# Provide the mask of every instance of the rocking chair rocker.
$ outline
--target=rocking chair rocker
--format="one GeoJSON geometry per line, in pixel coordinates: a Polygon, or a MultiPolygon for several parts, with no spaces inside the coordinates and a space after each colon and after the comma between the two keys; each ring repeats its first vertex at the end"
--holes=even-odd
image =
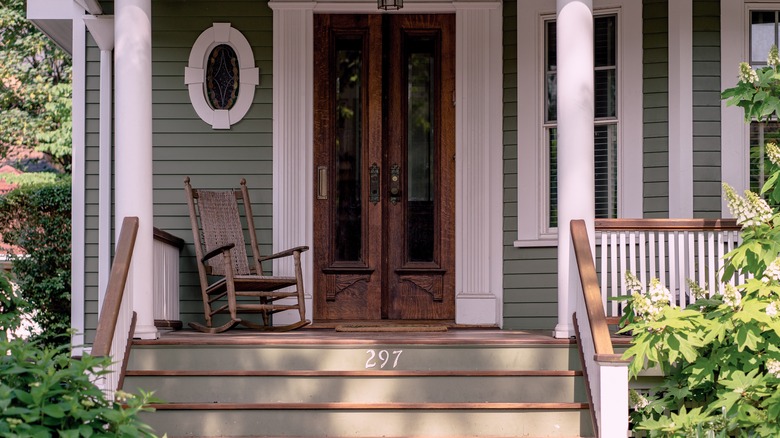
{"type": "Polygon", "coordinates": [[[301,246],[264,257],[260,256],[246,180],[242,178],[240,190],[222,191],[209,191],[193,189],[187,176],[185,183],[199,275],[206,325],[190,321],[189,326],[201,332],[220,333],[239,324],[254,329],[278,331],[286,331],[300,328],[310,323],[305,317],[304,292],[300,256],[309,247],[301,246]],[[295,277],[288,277],[263,275],[262,262],[289,256],[293,257],[295,277]],[[283,326],[271,326],[271,314],[288,310],[297,310],[300,318],[298,322],[283,326]],[[249,233],[254,266],[250,268],[239,210],[239,203],[243,204],[247,227],[249,233]],[[217,314],[229,314],[230,321],[220,326],[213,326],[213,316],[217,314]],[[261,314],[262,324],[239,318],[237,314],[261,314]],[[296,287],[294,291],[279,291],[292,286],[296,287]],[[276,301],[286,299],[283,304],[276,301]]]}

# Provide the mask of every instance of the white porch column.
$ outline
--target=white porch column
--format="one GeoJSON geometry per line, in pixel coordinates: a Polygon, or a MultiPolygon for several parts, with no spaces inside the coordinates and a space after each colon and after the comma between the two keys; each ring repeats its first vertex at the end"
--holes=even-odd
{"type": "Polygon", "coordinates": [[[134,336],[144,339],[153,339],[158,336],[153,319],[153,219],[152,158],[152,95],[151,0],[116,0],[115,5],[115,154],[115,229],[119,230],[124,216],[138,216],[140,224],[125,294],[130,296],[131,308],[139,314],[134,336]]]}
{"type": "Polygon", "coordinates": [[[573,336],[572,315],[575,309],[577,297],[581,290],[574,253],[572,248],[569,224],[572,219],[585,219],[593,243],[595,210],[594,139],[594,87],[593,30],[592,0],[557,0],[557,64],[558,171],[558,322],[553,335],[560,338],[573,336]]]}

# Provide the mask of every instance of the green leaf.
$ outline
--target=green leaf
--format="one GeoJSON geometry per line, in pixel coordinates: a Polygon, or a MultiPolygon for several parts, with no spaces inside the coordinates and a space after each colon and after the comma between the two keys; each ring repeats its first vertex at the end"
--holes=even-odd
{"type": "Polygon", "coordinates": [[[62,407],[58,404],[52,404],[50,405],[44,405],[42,409],[43,413],[51,417],[56,418],[62,418],[65,416],[65,412],[62,407]]]}

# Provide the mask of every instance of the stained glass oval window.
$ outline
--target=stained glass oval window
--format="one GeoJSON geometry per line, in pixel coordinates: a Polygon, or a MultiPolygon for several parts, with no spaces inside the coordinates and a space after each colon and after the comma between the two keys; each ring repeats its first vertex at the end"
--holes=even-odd
{"type": "Polygon", "coordinates": [[[209,55],[206,73],[206,89],[210,106],[216,110],[230,110],[234,105],[238,97],[240,80],[239,76],[240,72],[238,56],[235,51],[230,45],[224,44],[215,46],[209,55]]]}

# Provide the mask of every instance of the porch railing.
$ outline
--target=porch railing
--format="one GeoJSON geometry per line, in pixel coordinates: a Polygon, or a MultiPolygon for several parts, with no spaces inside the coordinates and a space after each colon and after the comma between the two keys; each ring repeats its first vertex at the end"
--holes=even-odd
{"type": "Polygon", "coordinates": [[[154,301],[154,324],[159,329],[178,329],[183,326],[180,320],[179,297],[179,254],[184,245],[184,240],[154,227],[153,258],[154,271],[153,275],[154,287],[153,297],[154,301]]]}
{"type": "MultiPolygon", "coordinates": [[[[609,298],[630,294],[626,288],[625,273],[632,272],[646,288],[652,278],[658,278],[663,285],[667,287],[675,298],[675,304],[684,307],[691,302],[692,295],[689,280],[694,281],[707,290],[710,295],[721,292],[722,285],[719,280],[723,266],[723,256],[740,244],[739,227],[734,219],[596,219],[595,224],[599,246],[598,250],[599,282],[602,295],[602,301],[608,317],[617,317],[621,315],[621,304],[609,298]]],[[[735,282],[741,282],[742,278],[736,278],[735,282]]]]}
{"type": "Polygon", "coordinates": [[[109,277],[108,285],[99,318],[95,339],[92,346],[91,355],[99,357],[111,356],[114,360],[101,385],[106,392],[113,396],[113,391],[118,387],[123,361],[116,360],[124,356],[127,346],[134,319],[132,310],[129,304],[129,296],[124,293],[137,235],[139,221],[137,217],[126,217],[123,221],[109,277]]]}
{"type": "Polygon", "coordinates": [[[598,278],[584,220],[573,220],[570,225],[573,246],[583,293],[577,301],[576,311],[573,317],[575,329],[590,401],[595,435],[602,438],[625,437],[628,431],[628,362],[621,359],[620,355],[614,353],[600,292],[598,278]]]}

